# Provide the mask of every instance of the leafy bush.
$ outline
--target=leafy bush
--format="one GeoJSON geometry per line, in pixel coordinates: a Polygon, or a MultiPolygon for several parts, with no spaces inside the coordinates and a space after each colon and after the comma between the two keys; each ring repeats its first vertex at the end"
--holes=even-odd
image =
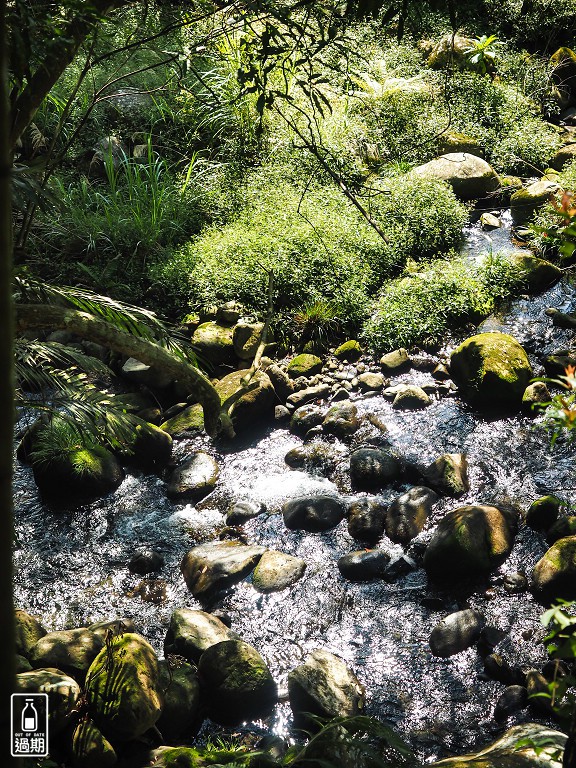
{"type": "Polygon", "coordinates": [[[557,180],[561,190],[569,194],[565,195],[558,194],[555,200],[540,209],[534,218],[534,227],[535,233],[532,243],[547,258],[554,258],[559,254],[565,258],[571,257],[574,251],[571,247],[575,240],[574,234],[575,222],[573,196],[576,192],[576,160],[574,160],[558,175],[557,180]]]}
{"type": "Polygon", "coordinates": [[[384,352],[399,347],[439,341],[448,329],[471,320],[475,321],[486,316],[494,309],[496,300],[510,295],[521,286],[516,269],[505,256],[497,254],[485,257],[479,264],[460,257],[449,260],[439,260],[386,285],[373,307],[372,315],[364,329],[364,337],[368,345],[377,352],[384,352]]]}

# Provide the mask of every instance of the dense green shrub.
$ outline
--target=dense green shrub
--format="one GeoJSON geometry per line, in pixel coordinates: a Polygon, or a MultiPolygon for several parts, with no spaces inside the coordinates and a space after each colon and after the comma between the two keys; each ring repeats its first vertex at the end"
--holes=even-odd
{"type": "Polygon", "coordinates": [[[481,262],[473,262],[461,257],[437,261],[387,284],[374,304],[371,316],[364,328],[364,337],[368,345],[379,354],[398,347],[439,341],[450,327],[487,316],[494,308],[496,301],[511,294],[521,286],[516,269],[504,256],[496,254],[485,257],[481,262]]]}
{"type": "MultiPolygon", "coordinates": [[[[558,249],[559,241],[556,235],[566,224],[565,220],[555,207],[550,204],[539,209],[534,218],[535,232],[530,245],[535,248],[546,258],[555,259],[558,255],[558,249]],[[547,234],[544,230],[549,230],[547,234]]],[[[557,181],[560,186],[560,191],[557,196],[559,205],[562,191],[576,193],[576,160],[574,160],[558,175],[557,181]]]]}

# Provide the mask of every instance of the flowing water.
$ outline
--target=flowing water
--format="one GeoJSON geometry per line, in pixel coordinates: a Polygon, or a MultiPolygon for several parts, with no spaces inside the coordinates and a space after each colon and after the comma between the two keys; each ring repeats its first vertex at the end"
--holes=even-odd
{"type": "MultiPolygon", "coordinates": [[[[288,469],[283,459],[287,451],[303,442],[284,429],[274,428],[230,447],[214,446],[203,437],[175,443],[176,458],[202,447],[217,457],[222,471],[216,491],[196,507],[168,502],[162,478],[130,472],[118,490],[107,498],[71,511],[52,511],[38,497],[30,468],[17,465],[15,498],[17,527],[15,592],[17,604],[40,618],[48,629],[61,629],[119,616],[130,617],[160,653],[171,611],[180,606],[201,607],[186,589],[178,565],[189,547],[218,536],[226,524],[224,514],[233,499],[252,499],[266,504],[267,513],[244,524],[245,539],[307,559],[306,576],[285,592],[261,595],[245,580],[211,606],[230,614],[233,629],[262,653],[282,687],[288,674],[313,648],[324,647],[345,659],[367,688],[368,712],[387,719],[408,735],[425,761],[463,751],[503,730],[493,719],[494,703],[504,687],[481,676],[482,662],[474,647],[445,660],[431,656],[427,639],[434,625],[449,612],[468,606],[479,608],[490,623],[508,633],[498,652],[516,663],[537,667],[545,660],[539,617],[542,609],[528,593],[510,594],[503,589],[503,576],[520,570],[528,573],[546,549],[542,536],[521,526],[511,557],[484,583],[436,589],[420,567],[392,582],[354,583],[343,580],[335,564],[339,556],[360,546],[348,535],[345,523],[324,534],[287,531],[279,511],[286,499],[320,492],[354,498],[346,470],[350,449],[382,438],[382,432],[366,420],[350,446],[331,440],[337,468],[328,478],[288,469]],[[128,572],[127,563],[140,546],[161,550],[166,562],[158,577],[145,580],[128,572]]],[[[573,447],[560,443],[551,451],[546,435],[529,418],[483,418],[455,397],[443,397],[421,412],[393,411],[390,402],[380,396],[355,400],[361,414],[372,413],[388,428],[385,437],[400,454],[425,464],[444,452],[464,452],[468,455],[471,489],[458,503],[446,499],[436,504],[428,525],[409,550],[417,556],[441,516],[459,503],[510,501],[526,506],[537,497],[551,491],[570,502],[575,488],[573,447]]],[[[562,282],[541,296],[517,299],[482,327],[511,333],[526,347],[539,374],[539,357],[569,343],[572,333],[553,328],[543,309],[551,305],[566,311],[576,310],[574,288],[562,282]]],[[[288,704],[280,704],[267,726],[285,734],[290,721],[288,704]]],[[[485,247],[485,238],[474,225],[466,232],[471,254],[485,247]]],[[[428,373],[412,371],[397,379],[419,383],[432,380],[428,373]]],[[[509,247],[508,232],[498,232],[494,248],[509,247]]],[[[533,713],[522,712],[509,724],[534,719],[533,713]]],[[[401,549],[384,538],[380,545],[400,554],[401,549]]],[[[392,499],[405,488],[384,491],[383,499],[392,499]]]]}

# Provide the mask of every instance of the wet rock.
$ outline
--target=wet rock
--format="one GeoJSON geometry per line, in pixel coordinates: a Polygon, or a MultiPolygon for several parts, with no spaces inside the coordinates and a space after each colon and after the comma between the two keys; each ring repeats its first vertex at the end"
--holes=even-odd
{"type": "Polygon", "coordinates": [[[265,547],[254,545],[243,545],[236,541],[224,541],[207,543],[193,548],[184,556],[180,567],[189,590],[197,598],[205,597],[214,592],[231,586],[241,580],[251,572],[265,551],[265,547]]]}
{"type": "Polygon", "coordinates": [[[354,363],[362,356],[362,348],[358,341],[354,340],[348,340],[335,349],[334,353],[334,357],[339,360],[354,363]]]}
{"type": "Polygon", "coordinates": [[[457,385],[463,397],[475,405],[496,408],[515,408],[520,407],[523,394],[533,375],[529,361],[523,348],[513,337],[507,334],[494,332],[479,334],[468,339],[459,346],[451,355],[450,370],[454,381],[457,385]]]}
{"type": "Polygon", "coordinates": [[[253,577],[253,586],[259,591],[264,593],[283,590],[294,584],[303,576],[306,569],[306,560],[283,553],[271,550],[266,550],[255,569],[253,577]]]}
{"type": "Polygon", "coordinates": [[[290,424],[290,429],[294,434],[303,435],[313,427],[321,424],[325,414],[324,410],[317,406],[313,405],[306,405],[298,408],[294,411],[290,424]]]}
{"type": "Polygon", "coordinates": [[[525,574],[520,571],[504,575],[503,588],[509,593],[513,594],[527,591],[528,587],[528,580],[525,574]]]}
{"type": "Polygon", "coordinates": [[[387,506],[377,501],[366,498],[362,498],[355,501],[350,504],[347,511],[348,521],[348,532],[353,538],[363,542],[372,543],[377,541],[383,534],[385,521],[385,517],[387,510],[387,506]]]}
{"type": "Polygon", "coordinates": [[[431,768],[561,768],[561,763],[554,756],[563,751],[566,740],[566,735],[542,725],[533,723],[515,726],[507,731],[497,740],[485,748],[475,753],[456,757],[450,757],[431,764],[431,768]],[[523,741],[523,746],[517,746],[523,741]]]}
{"type": "Polygon", "coordinates": [[[222,325],[216,322],[209,321],[201,324],[196,329],[192,338],[192,343],[201,358],[203,358],[216,365],[231,364],[235,361],[235,357],[233,339],[233,328],[222,325]]]}
{"type": "Polygon", "coordinates": [[[358,375],[358,383],[359,387],[362,392],[375,391],[379,391],[384,387],[385,381],[384,374],[368,372],[358,375]]]}
{"type": "Polygon", "coordinates": [[[185,662],[174,663],[170,660],[160,660],[159,665],[160,682],[164,695],[164,702],[161,715],[156,724],[159,731],[168,742],[177,743],[181,740],[188,740],[196,732],[201,720],[201,698],[200,685],[195,667],[185,662]]]}
{"type": "Polygon", "coordinates": [[[524,188],[513,193],[510,200],[512,218],[515,225],[524,224],[531,219],[537,208],[547,203],[551,194],[559,190],[559,185],[555,181],[545,180],[541,180],[533,183],[524,188]]]}
{"type": "Polygon", "coordinates": [[[478,642],[477,650],[478,649],[479,656],[484,657],[492,653],[497,646],[507,637],[507,632],[503,631],[496,627],[491,625],[485,625],[482,629],[478,642]]]}
{"type": "Polygon", "coordinates": [[[263,658],[253,647],[240,640],[230,640],[213,645],[202,654],[198,667],[198,674],[207,703],[209,716],[214,722],[224,725],[235,725],[247,720],[251,720],[267,716],[273,709],[278,697],[276,684],[263,658]]]}
{"type": "Polygon", "coordinates": [[[136,425],[133,437],[128,446],[128,451],[122,454],[126,462],[146,472],[153,472],[163,468],[169,463],[172,455],[172,437],[164,430],[152,424],[147,424],[146,426],[136,425]]]}
{"type": "Polygon", "coordinates": [[[563,272],[559,267],[546,260],[537,257],[525,251],[519,251],[507,255],[507,259],[512,263],[517,271],[518,277],[522,280],[523,288],[527,293],[534,294],[540,293],[562,278],[563,272]]]}
{"type": "Polygon", "coordinates": [[[248,430],[259,424],[267,422],[272,419],[277,399],[271,380],[267,373],[259,370],[252,375],[249,382],[245,382],[247,375],[247,370],[239,370],[231,373],[222,378],[215,386],[222,404],[231,402],[230,411],[235,429],[239,431],[248,430]]]}
{"type": "Polygon", "coordinates": [[[522,399],[522,411],[527,415],[536,416],[539,412],[537,406],[546,403],[550,402],[551,398],[550,392],[544,382],[533,382],[526,387],[522,399]]]}
{"type": "Polygon", "coordinates": [[[566,329],[572,329],[576,328],[576,315],[573,313],[565,313],[553,307],[550,307],[545,310],[546,315],[552,318],[552,322],[555,327],[566,329]]]}
{"type": "Polygon", "coordinates": [[[405,553],[391,559],[389,564],[386,569],[383,578],[389,582],[393,582],[413,571],[418,567],[416,561],[411,557],[405,553]]]}
{"type": "Polygon", "coordinates": [[[415,410],[424,408],[431,404],[431,400],[427,393],[419,386],[411,385],[401,385],[396,394],[393,403],[393,408],[399,410],[415,410]]]}
{"type": "Polygon", "coordinates": [[[86,695],[92,717],[105,736],[111,740],[126,741],[139,737],[156,723],[161,713],[163,698],[157,657],[149,643],[137,634],[129,633],[113,638],[94,660],[87,675],[86,695]]]}
{"type": "Polygon", "coordinates": [[[377,490],[382,488],[398,479],[402,472],[402,464],[398,457],[389,450],[374,448],[362,448],[353,452],[350,458],[350,474],[353,487],[359,490],[377,490]]]}
{"type": "Polygon", "coordinates": [[[173,611],[164,644],[165,655],[178,655],[193,663],[197,663],[202,653],[211,646],[227,640],[239,639],[238,635],[229,629],[219,618],[207,612],[186,608],[181,608],[173,611]]]}
{"type": "Polygon", "coordinates": [[[56,668],[80,682],[84,680],[88,669],[104,644],[100,636],[85,628],[51,632],[42,637],[29,652],[29,660],[34,668],[56,668]]]}
{"type": "Polygon", "coordinates": [[[323,442],[318,441],[314,441],[302,446],[298,446],[288,451],[285,457],[285,461],[288,466],[294,469],[305,469],[309,471],[315,471],[325,475],[329,473],[336,467],[336,458],[332,447],[323,442]]]}
{"type": "Polygon", "coordinates": [[[553,544],[535,566],[532,575],[532,584],[533,590],[538,597],[545,601],[561,598],[568,600],[576,600],[576,535],[559,539],[553,544]]]}
{"type": "Polygon", "coordinates": [[[471,200],[485,197],[499,188],[500,180],[493,168],[485,161],[475,155],[464,152],[452,152],[434,159],[413,169],[411,173],[417,176],[431,177],[448,183],[452,188],[456,196],[462,200],[471,200]]]}
{"type": "Polygon", "coordinates": [[[353,717],[363,713],[365,702],[365,690],[354,674],[340,658],[320,648],[310,653],[303,663],[288,674],[288,688],[290,704],[297,727],[317,728],[307,715],[311,714],[322,718],[353,717]]]}
{"type": "Polygon", "coordinates": [[[513,685],[507,687],[499,697],[496,703],[494,713],[494,720],[499,721],[504,720],[511,715],[526,708],[528,704],[528,690],[523,686],[513,685]]]}
{"type": "Polygon", "coordinates": [[[266,512],[266,507],[263,503],[250,500],[237,500],[229,507],[226,518],[227,525],[241,525],[249,520],[266,512]]]}
{"type": "Polygon", "coordinates": [[[142,575],[158,571],[164,566],[164,558],[160,553],[154,550],[146,549],[135,553],[129,562],[128,569],[131,573],[142,575]]]}
{"type": "Polygon", "coordinates": [[[350,399],[350,394],[344,387],[340,387],[335,390],[334,394],[330,400],[330,402],[338,402],[345,401],[350,399]]]}
{"type": "Polygon", "coordinates": [[[27,658],[30,652],[37,642],[47,634],[47,631],[37,619],[22,609],[15,609],[14,616],[15,648],[17,653],[27,658]]]}
{"type": "Polygon", "coordinates": [[[576,516],[570,516],[562,517],[555,522],[546,533],[546,541],[551,546],[560,539],[573,536],[576,536],[576,516]]]}
{"type": "Polygon", "coordinates": [[[496,216],[488,212],[484,212],[480,217],[480,223],[483,230],[488,231],[500,228],[502,227],[502,221],[496,216]]]}
{"type": "Polygon", "coordinates": [[[484,505],[471,505],[461,507],[445,515],[438,525],[429,543],[424,556],[424,566],[429,576],[438,578],[473,577],[488,573],[500,565],[510,553],[517,527],[516,520],[511,512],[484,505]]]}
{"type": "Polygon", "coordinates": [[[168,497],[175,501],[182,502],[188,501],[197,502],[210,493],[214,488],[219,476],[219,469],[217,461],[208,454],[200,451],[193,454],[174,470],[169,481],[167,491],[168,497]]]}
{"type": "Polygon", "coordinates": [[[548,716],[553,715],[554,711],[551,702],[550,691],[547,679],[541,673],[534,669],[530,669],[526,675],[526,687],[530,706],[537,712],[548,716]]]}
{"type": "Polygon", "coordinates": [[[274,415],[275,421],[280,422],[288,421],[290,419],[291,415],[290,411],[285,406],[281,405],[275,406],[274,415]]]}
{"type": "Polygon", "coordinates": [[[443,381],[448,381],[451,377],[449,372],[445,365],[441,363],[438,363],[432,372],[433,377],[438,381],[445,382],[443,381]]]}
{"type": "Polygon", "coordinates": [[[406,544],[421,532],[427,520],[433,505],[438,500],[438,496],[432,489],[422,486],[417,486],[398,497],[392,502],[388,509],[385,521],[386,534],[394,543],[406,544]]]}
{"type": "Polygon", "coordinates": [[[71,758],[74,768],[110,768],[118,763],[118,758],[113,747],[91,720],[82,720],[74,728],[71,739],[71,758]]]}
{"type": "Polygon", "coordinates": [[[513,670],[510,666],[508,662],[496,653],[488,654],[484,659],[484,668],[487,675],[491,678],[507,685],[512,684],[515,680],[515,675],[513,670]]]}
{"type": "Polygon", "coordinates": [[[258,348],[264,327],[264,323],[258,323],[240,322],[234,327],[233,334],[233,346],[234,352],[239,359],[249,361],[253,360],[258,348]]]}
{"type": "Polygon", "coordinates": [[[340,499],[327,495],[311,496],[302,497],[286,502],[283,507],[283,516],[286,527],[292,530],[305,530],[311,532],[322,532],[336,527],[344,517],[346,510],[344,504],[340,499]]]}
{"type": "Polygon", "coordinates": [[[298,355],[289,362],[287,369],[288,374],[291,379],[295,379],[301,376],[309,377],[314,375],[322,370],[322,360],[318,357],[316,355],[303,353],[298,355]]]}
{"type": "Polygon", "coordinates": [[[446,617],[434,627],[429,639],[429,644],[433,655],[441,657],[449,657],[462,651],[474,644],[479,637],[485,622],[484,616],[476,610],[468,609],[453,613],[446,617]]]}
{"type": "Polygon", "coordinates": [[[356,432],[360,426],[360,420],[358,417],[357,407],[351,403],[342,403],[331,407],[328,411],[322,423],[324,431],[341,439],[346,439],[356,432]]]}
{"type": "Polygon", "coordinates": [[[342,576],[351,581],[367,581],[380,578],[383,578],[390,559],[390,554],[384,550],[378,549],[367,550],[365,549],[346,554],[338,559],[338,568],[342,576]]]}
{"type": "Polygon", "coordinates": [[[49,731],[52,737],[62,732],[71,721],[81,696],[81,688],[75,680],[57,669],[38,669],[33,671],[21,673],[16,676],[16,691],[20,693],[44,693],[48,694],[49,731]]]}
{"type": "Polygon", "coordinates": [[[390,375],[396,375],[405,371],[411,367],[411,362],[406,349],[400,348],[382,356],[379,362],[383,373],[390,375]]]}
{"type": "Polygon", "coordinates": [[[527,525],[536,530],[548,530],[557,520],[562,502],[560,499],[554,496],[548,495],[535,500],[530,506],[526,513],[525,520],[527,525]]]}
{"type": "Polygon", "coordinates": [[[439,457],[425,469],[423,475],[430,487],[438,493],[442,495],[456,497],[461,496],[469,490],[468,469],[466,454],[444,454],[439,457]]]}
{"type": "Polygon", "coordinates": [[[167,432],[170,436],[175,436],[194,431],[202,431],[204,427],[203,410],[201,404],[197,403],[186,408],[163,422],[160,426],[162,430],[167,432]]]}
{"type": "Polygon", "coordinates": [[[124,478],[124,473],[116,458],[103,447],[83,448],[63,453],[49,462],[42,462],[32,459],[34,479],[42,495],[51,500],[58,502],[67,502],[86,501],[104,496],[117,489],[124,478]]]}
{"type": "Polygon", "coordinates": [[[315,400],[325,399],[330,394],[330,388],[328,384],[320,384],[305,388],[291,394],[287,399],[287,403],[296,407],[299,407],[315,400]]]}
{"type": "Polygon", "coordinates": [[[278,365],[273,364],[267,367],[266,372],[271,382],[277,396],[281,401],[285,402],[295,389],[292,381],[289,377],[286,372],[281,369],[278,365]]]}

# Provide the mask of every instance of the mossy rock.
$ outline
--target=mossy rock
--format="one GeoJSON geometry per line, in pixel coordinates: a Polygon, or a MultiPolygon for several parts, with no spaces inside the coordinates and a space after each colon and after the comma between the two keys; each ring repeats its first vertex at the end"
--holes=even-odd
{"type": "Polygon", "coordinates": [[[253,647],[240,640],[230,640],[213,645],[204,652],[199,661],[198,672],[208,705],[209,716],[214,722],[224,725],[234,725],[244,721],[264,717],[270,714],[278,699],[277,686],[263,658],[253,647]]]}
{"type": "Polygon", "coordinates": [[[563,273],[561,269],[550,262],[523,251],[518,251],[507,256],[517,270],[523,284],[523,288],[529,293],[540,293],[555,283],[562,277],[563,273]]]}
{"type": "Polygon", "coordinates": [[[547,203],[551,195],[559,189],[559,185],[555,181],[543,180],[531,184],[528,186],[513,193],[510,199],[511,211],[513,220],[516,225],[528,222],[532,217],[536,209],[547,203]]]}
{"type": "Polygon", "coordinates": [[[320,372],[322,368],[322,360],[318,357],[316,355],[303,353],[298,355],[290,361],[287,370],[289,377],[293,379],[303,376],[312,376],[320,372]]]}
{"type": "Polygon", "coordinates": [[[174,667],[169,665],[169,661],[163,660],[160,663],[160,680],[164,696],[164,703],[161,716],[156,725],[168,743],[176,743],[180,740],[187,741],[197,731],[202,719],[200,715],[200,686],[195,667],[187,663],[181,663],[174,667]]]}
{"type": "Polygon", "coordinates": [[[48,695],[49,729],[51,738],[64,731],[73,720],[82,692],[79,684],[72,678],[57,669],[49,668],[20,673],[16,677],[16,691],[20,693],[44,693],[48,695]]]}
{"type": "Polygon", "coordinates": [[[452,353],[450,363],[450,372],[463,397],[475,405],[499,409],[520,408],[525,389],[533,375],[529,360],[522,346],[511,335],[495,332],[489,332],[476,335],[466,340],[452,353]]]}
{"type": "Polygon", "coordinates": [[[446,132],[440,137],[439,144],[439,151],[442,155],[450,153],[466,153],[480,157],[483,157],[484,153],[478,141],[470,136],[457,132],[446,132]]]}
{"type": "Polygon", "coordinates": [[[233,328],[225,325],[221,325],[215,322],[210,321],[201,324],[196,329],[192,338],[192,343],[201,358],[203,358],[216,365],[233,363],[235,358],[233,339],[233,328]]]}
{"type": "Polygon", "coordinates": [[[198,402],[186,408],[160,425],[160,429],[166,432],[173,437],[177,436],[189,431],[202,431],[204,427],[203,408],[198,402]]]}
{"type": "Polygon", "coordinates": [[[485,575],[500,565],[511,552],[516,531],[516,521],[512,513],[491,506],[479,505],[469,505],[461,507],[446,514],[439,523],[429,543],[424,556],[424,566],[429,576],[439,578],[475,577],[485,575]]]}
{"type": "Polygon", "coordinates": [[[104,643],[100,636],[86,628],[56,631],[49,633],[42,637],[30,651],[29,658],[34,668],[58,668],[83,684],[87,670],[103,647],[104,643]]]}
{"type": "Polygon", "coordinates": [[[457,197],[462,200],[470,200],[482,198],[495,191],[500,187],[500,179],[492,167],[483,159],[467,152],[452,152],[441,156],[415,168],[410,172],[414,175],[432,178],[448,183],[457,197]]]}
{"type": "Polygon", "coordinates": [[[561,47],[553,53],[550,59],[550,63],[553,67],[552,74],[552,79],[557,85],[561,93],[563,102],[565,106],[572,104],[576,101],[576,53],[570,47],[561,47]]]}
{"type": "Polygon", "coordinates": [[[572,143],[564,146],[559,149],[551,161],[552,168],[557,171],[561,171],[568,165],[576,160],[576,143],[572,143]]]}
{"type": "Polygon", "coordinates": [[[535,566],[532,574],[533,590],[538,597],[546,602],[559,598],[570,600],[576,599],[576,535],[558,539],[548,550],[535,566]]]}
{"type": "Polygon", "coordinates": [[[172,455],[172,437],[167,431],[149,423],[145,425],[136,425],[128,451],[123,454],[127,463],[136,466],[142,470],[151,472],[164,468],[169,462],[172,455]]]}
{"type": "Polygon", "coordinates": [[[338,360],[355,363],[362,355],[362,348],[358,341],[354,340],[348,340],[335,349],[334,355],[338,360]]]}
{"type": "Polygon", "coordinates": [[[552,545],[560,539],[571,536],[576,536],[576,516],[570,515],[557,519],[546,533],[546,540],[549,545],[552,545]]]}
{"type": "Polygon", "coordinates": [[[527,525],[532,528],[538,530],[548,530],[556,522],[562,502],[560,498],[550,495],[536,499],[530,506],[526,513],[525,520],[527,525]]]}
{"type": "Polygon", "coordinates": [[[47,631],[37,619],[21,609],[16,609],[14,617],[15,644],[16,652],[28,659],[30,652],[39,640],[47,634],[47,631]]]}
{"type": "Polygon", "coordinates": [[[32,464],[35,481],[42,495],[51,500],[60,501],[83,501],[101,497],[115,490],[123,480],[124,473],[117,459],[102,446],[92,448],[80,448],[61,455],[46,462],[42,462],[33,460],[32,464]]]}
{"type": "Polygon", "coordinates": [[[82,720],[74,729],[71,741],[71,757],[73,768],[110,768],[118,763],[118,759],[114,749],[110,743],[91,720],[82,720]]]}
{"type": "Polygon", "coordinates": [[[114,741],[127,741],[137,738],[154,725],[160,717],[163,701],[162,688],[160,682],[158,660],[152,646],[138,635],[131,632],[115,637],[98,655],[87,672],[86,695],[92,717],[105,736],[114,741]]]}

